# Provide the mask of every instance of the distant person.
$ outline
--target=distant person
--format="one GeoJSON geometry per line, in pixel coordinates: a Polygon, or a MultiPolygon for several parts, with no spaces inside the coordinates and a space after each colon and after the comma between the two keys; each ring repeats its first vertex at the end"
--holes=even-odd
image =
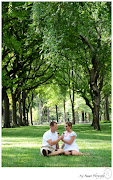
{"type": "Polygon", "coordinates": [[[66,122],[65,129],[66,130],[63,134],[64,136],[62,141],[65,143],[63,143],[61,148],[63,149],[64,147],[64,155],[78,155],[76,156],[83,155],[90,155],[90,153],[83,153],[79,152],[79,150],[78,146],[75,141],[75,140],[77,136],[77,134],[73,131],[71,130],[72,126],[72,123],[70,122],[66,122]]]}
{"type": "Polygon", "coordinates": [[[50,129],[46,132],[44,133],[43,138],[42,146],[40,150],[40,154],[44,156],[50,156],[62,154],[64,151],[63,149],[59,149],[59,147],[58,142],[63,139],[63,135],[59,137],[58,133],[56,132],[57,128],[57,123],[55,122],[51,122],[50,125],[50,129]]]}

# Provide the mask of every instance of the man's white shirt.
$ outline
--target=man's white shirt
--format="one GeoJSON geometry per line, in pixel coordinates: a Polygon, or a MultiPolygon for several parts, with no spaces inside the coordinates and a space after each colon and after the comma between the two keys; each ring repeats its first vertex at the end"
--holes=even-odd
{"type": "Polygon", "coordinates": [[[51,144],[50,146],[48,142],[47,142],[50,138],[53,142],[54,141],[58,139],[58,135],[56,131],[54,132],[56,133],[52,133],[51,130],[48,130],[48,131],[44,133],[43,138],[42,146],[45,146],[54,147],[52,148],[56,149],[56,145],[51,146],[51,144]]]}

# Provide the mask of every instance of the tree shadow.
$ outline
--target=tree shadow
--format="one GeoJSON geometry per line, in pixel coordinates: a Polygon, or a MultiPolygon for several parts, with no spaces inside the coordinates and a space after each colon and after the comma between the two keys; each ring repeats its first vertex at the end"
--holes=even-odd
{"type": "MultiPolygon", "coordinates": [[[[2,151],[2,167],[111,167],[111,152],[110,150],[94,149],[87,149],[87,153],[88,152],[93,154],[89,156],[71,156],[73,155],[67,156],[63,155],[46,157],[42,156],[40,156],[40,148],[22,148],[18,147],[16,148],[6,148],[6,149],[2,151]]],[[[86,152],[86,149],[80,149],[81,152],[86,152]]]]}

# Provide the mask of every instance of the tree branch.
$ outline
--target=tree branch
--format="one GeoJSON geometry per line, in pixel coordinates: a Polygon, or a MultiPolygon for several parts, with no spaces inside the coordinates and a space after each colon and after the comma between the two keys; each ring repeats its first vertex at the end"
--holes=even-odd
{"type": "Polygon", "coordinates": [[[81,38],[83,42],[85,42],[87,44],[91,51],[94,51],[94,49],[92,45],[90,43],[87,37],[85,37],[82,35],[80,35],[81,38]]]}
{"type": "Polygon", "coordinates": [[[85,101],[88,106],[89,106],[92,111],[93,109],[93,108],[89,101],[89,99],[83,94],[85,93],[80,90],[78,90],[76,91],[81,93],[81,95],[85,101]]]}

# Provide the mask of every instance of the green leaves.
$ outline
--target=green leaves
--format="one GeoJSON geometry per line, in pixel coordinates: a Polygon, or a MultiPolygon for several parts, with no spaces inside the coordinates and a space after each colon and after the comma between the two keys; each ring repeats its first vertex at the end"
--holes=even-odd
{"type": "MultiPolygon", "coordinates": [[[[12,87],[16,86],[15,87],[29,90],[29,91],[34,88],[45,82],[50,78],[51,78],[56,67],[56,64],[53,63],[52,56],[49,51],[49,48],[46,55],[46,51],[47,47],[43,48],[42,41],[42,36],[37,30],[37,26],[34,26],[34,22],[32,20],[31,14],[31,10],[33,3],[27,2],[22,2],[16,3],[18,2],[5,3],[5,1],[2,5],[3,11],[3,76],[4,82],[7,81],[7,83],[3,83],[6,88],[12,87]],[[13,54],[14,57],[10,57],[8,54],[13,54]]],[[[46,40],[44,44],[47,44],[46,40]]]]}
{"type": "Polygon", "coordinates": [[[69,84],[74,85],[76,90],[84,97],[88,97],[90,102],[94,97],[90,85],[90,81],[91,69],[95,66],[95,70],[98,75],[97,81],[97,85],[99,85],[101,77],[107,73],[110,62],[110,38],[111,34],[110,33],[111,25],[109,21],[110,11],[110,3],[104,2],[56,2],[58,3],[53,2],[49,3],[40,2],[35,2],[33,6],[33,14],[35,25],[37,25],[39,30],[42,34],[43,42],[42,44],[44,56],[46,58],[53,58],[57,59],[56,54],[60,60],[58,64],[58,68],[59,72],[57,72],[56,77],[57,82],[61,84],[69,84]],[[74,78],[72,78],[70,74],[72,69],[72,62],[74,62],[73,66],[74,78]]]}
{"type": "Polygon", "coordinates": [[[94,97],[93,92],[90,86],[90,77],[92,68],[95,67],[95,72],[97,75],[96,83],[99,85],[101,77],[106,77],[110,67],[111,61],[111,23],[110,19],[111,9],[111,2],[33,2],[14,2],[8,3],[4,2],[2,5],[3,12],[2,16],[3,20],[3,74],[3,85],[9,87],[13,86],[28,90],[29,91],[48,81],[49,84],[53,79],[58,86],[65,97],[67,91],[74,88],[76,92],[80,93],[83,97],[88,99],[90,103],[94,97]]]}

